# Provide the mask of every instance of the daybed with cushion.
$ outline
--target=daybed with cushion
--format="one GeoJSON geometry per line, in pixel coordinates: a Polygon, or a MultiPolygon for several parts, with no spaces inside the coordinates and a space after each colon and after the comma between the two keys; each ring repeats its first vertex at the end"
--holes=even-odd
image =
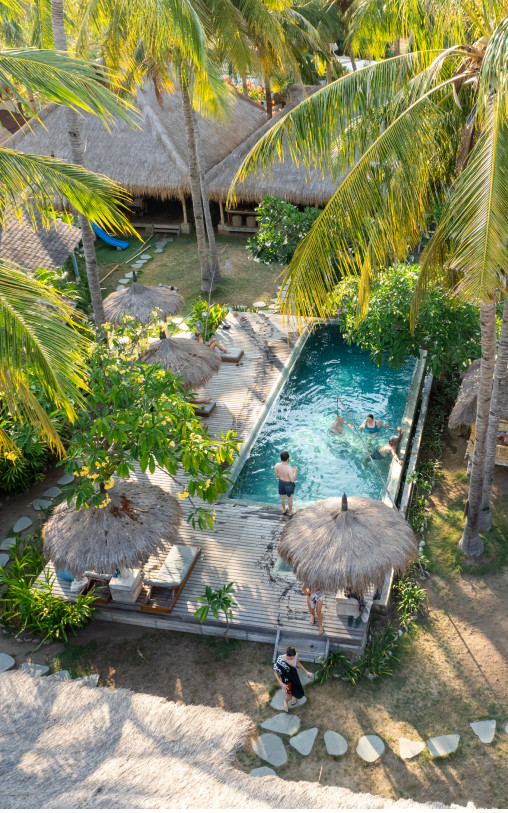
{"type": "Polygon", "coordinates": [[[186,583],[201,553],[201,548],[181,545],[173,545],[169,554],[157,574],[153,577],[145,578],[142,583],[149,588],[146,604],[142,604],[142,609],[147,611],[171,613],[175,606],[186,583]]]}
{"type": "Polygon", "coordinates": [[[194,409],[194,414],[197,416],[206,418],[210,416],[215,408],[217,402],[213,400],[207,404],[197,404],[191,401],[189,403],[194,409]]]}

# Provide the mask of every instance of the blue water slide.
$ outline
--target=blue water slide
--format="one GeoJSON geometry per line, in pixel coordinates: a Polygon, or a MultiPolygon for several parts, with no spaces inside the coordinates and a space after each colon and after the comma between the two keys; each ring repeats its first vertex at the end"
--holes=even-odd
{"type": "Polygon", "coordinates": [[[128,248],[129,246],[128,242],[117,239],[108,235],[105,231],[98,227],[95,223],[91,222],[92,227],[95,234],[99,237],[105,242],[110,245],[123,250],[128,248]]]}

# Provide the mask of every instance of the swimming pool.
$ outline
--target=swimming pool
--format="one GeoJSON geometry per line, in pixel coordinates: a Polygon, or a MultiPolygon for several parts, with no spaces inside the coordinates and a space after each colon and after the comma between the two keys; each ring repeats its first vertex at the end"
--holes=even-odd
{"type": "MultiPolygon", "coordinates": [[[[369,448],[376,448],[394,434],[403,416],[416,360],[411,357],[400,372],[384,365],[379,368],[370,360],[368,353],[343,341],[339,325],[331,325],[317,329],[308,339],[290,375],[273,406],[233,487],[230,497],[277,504],[279,498],[273,467],[280,459],[280,451],[287,450],[290,454],[290,464],[299,468],[296,482],[295,503],[303,504],[345,493],[381,499],[384,489],[371,462],[365,463],[366,453],[357,435],[346,426],[341,436],[328,432],[336,416],[338,393],[341,397],[358,427],[369,413],[390,426],[372,437],[362,432],[363,439],[369,448]]],[[[391,457],[375,463],[386,482],[391,461],[391,457]]],[[[339,404],[339,410],[347,422],[347,415],[339,404]]]]}

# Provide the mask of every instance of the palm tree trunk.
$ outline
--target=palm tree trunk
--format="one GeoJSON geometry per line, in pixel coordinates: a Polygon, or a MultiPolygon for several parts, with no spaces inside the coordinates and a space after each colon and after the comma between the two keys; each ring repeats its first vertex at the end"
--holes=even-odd
{"type": "MultiPolygon", "coordinates": [[[[83,214],[78,213],[85,258],[87,275],[91,297],[94,319],[97,327],[101,327],[105,320],[100,284],[100,278],[94,243],[93,232],[87,219],[83,214]]],[[[79,115],[69,108],[65,108],[66,125],[68,130],[71,158],[73,164],[84,167],[84,147],[81,139],[79,115]]],[[[67,53],[67,45],[64,22],[63,0],[51,0],[53,38],[56,50],[67,53]]]]}
{"type": "Polygon", "coordinates": [[[265,78],[265,83],[266,105],[267,117],[271,120],[273,113],[273,108],[272,97],[269,78],[265,78]]]}
{"type": "Polygon", "coordinates": [[[459,546],[468,556],[479,556],[485,548],[479,535],[482,504],[487,436],[492,389],[492,379],[495,365],[496,337],[495,305],[482,305],[480,312],[482,353],[480,385],[478,394],[476,427],[473,460],[469,491],[466,522],[459,546]]]}
{"type": "Polygon", "coordinates": [[[353,72],[356,72],[357,69],[356,62],[352,46],[350,49],[350,58],[353,72]]]}
{"type": "Polygon", "coordinates": [[[486,447],[483,488],[482,507],[480,519],[480,530],[486,531],[491,529],[491,507],[495,460],[501,405],[501,394],[505,391],[508,362],[508,299],[505,299],[503,311],[503,319],[501,328],[491,401],[486,447]]]}
{"type": "Polygon", "coordinates": [[[189,171],[195,223],[202,282],[200,290],[208,292],[210,288],[210,278],[208,257],[201,194],[200,180],[197,162],[197,157],[193,119],[193,112],[187,86],[184,80],[180,75],[181,90],[189,159],[189,171]]]}
{"type": "Polygon", "coordinates": [[[193,110],[193,117],[197,164],[200,180],[201,195],[204,213],[206,229],[210,251],[211,264],[210,273],[210,281],[211,279],[210,291],[215,290],[216,284],[222,281],[219,265],[216,241],[211,216],[209,199],[202,158],[202,149],[201,138],[198,125],[194,111],[193,110]]]}
{"type": "Polygon", "coordinates": [[[30,108],[33,113],[37,113],[37,110],[35,98],[33,92],[29,89],[27,89],[27,93],[28,103],[30,108]]]}
{"type": "Polygon", "coordinates": [[[248,89],[247,78],[244,74],[241,78],[242,78],[242,84],[243,94],[246,96],[248,96],[248,89]]]}

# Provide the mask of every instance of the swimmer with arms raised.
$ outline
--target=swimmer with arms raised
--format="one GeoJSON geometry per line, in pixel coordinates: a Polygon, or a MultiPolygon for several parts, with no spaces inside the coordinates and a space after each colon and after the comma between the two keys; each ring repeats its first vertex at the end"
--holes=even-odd
{"type": "Polygon", "coordinates": [[[380,421],[375,420],[373,415],[369,414],[365,420],[360,426],[359,428],[365,430],[369,434],[373,435],[379,432],[381,427],[387,427],[387,424],[380,421]]]}

